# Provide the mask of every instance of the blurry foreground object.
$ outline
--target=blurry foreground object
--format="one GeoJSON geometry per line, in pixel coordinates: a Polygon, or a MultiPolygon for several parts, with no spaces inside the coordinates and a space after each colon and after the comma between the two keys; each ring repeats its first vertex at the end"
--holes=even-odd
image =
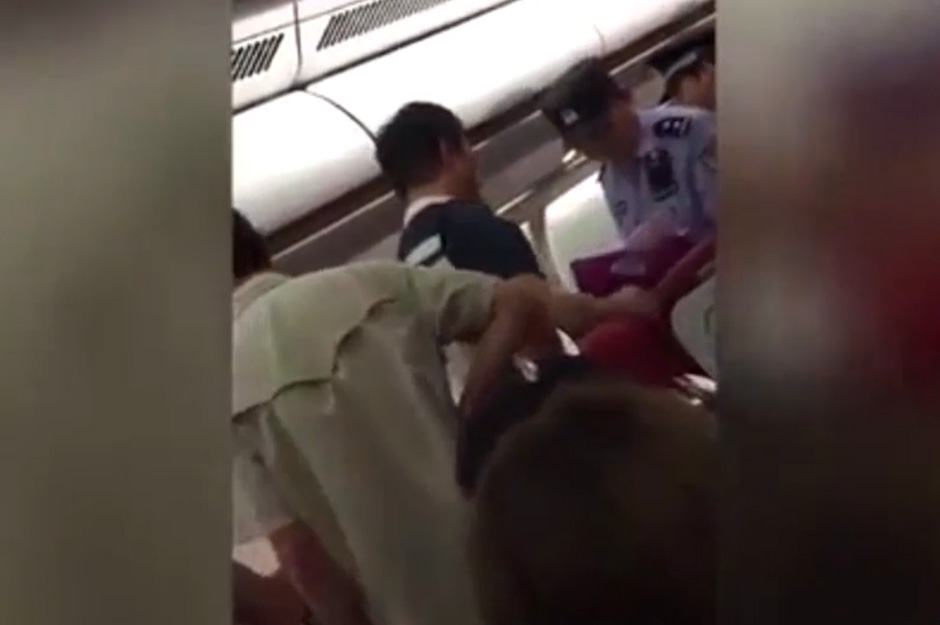
{"type": "Polygon", "coordinates": [[[658,623],[662,625],[703,625],[714,622],[714,491],[718,457],[717,434],[711,415],[666,391],[645,390],[616,382],[593,382],[572,386],[554,395],[535,418],[516,428],[501,441],[485,473],[477,496],[472,541],[475,580],[486,621],[492,625],[606,625],[614,623],[658,623]]]}
{"type": "Polygon", "coordinates": [[[723,441],[727,441],[727,509],[723,517],[722,618],[727,623],[940,623],[940,480],[940,408],[936,403],[940,368],[940,178],[936,161],[940,134],[940,44],[936,10],[925,5],[838,1],[824,3],[801,0],[781,6],[766,2],[722,6],[722,70],[722,121],[723,198],[720,304],[723,441]]]}
{"type": "Polygon", "coordinates": [[[305,625],[310,619],[302,599],[287,580],[278,575],[264,576],[237,562],[233,562],[232,571],[233,613],[235,625],[305,625]]]}

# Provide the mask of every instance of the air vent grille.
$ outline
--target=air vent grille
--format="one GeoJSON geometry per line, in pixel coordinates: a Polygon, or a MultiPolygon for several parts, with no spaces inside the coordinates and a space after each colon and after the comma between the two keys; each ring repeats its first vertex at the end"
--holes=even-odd
{"type": "Polygon", "coordinates": [[[231,81],[235,82],[253,77],[270,69],[273,61],[284,39],[284,33],[275,35],[244,45],[232,50],[231,59],[231,81]]]}
{"type": "Polygon", "coordinates": [[[331,18],[317,46],[317,50],[322,50],[395,22],[401,20],[443,4],[452,0],[376,0],[348,10],[331,18]]]}

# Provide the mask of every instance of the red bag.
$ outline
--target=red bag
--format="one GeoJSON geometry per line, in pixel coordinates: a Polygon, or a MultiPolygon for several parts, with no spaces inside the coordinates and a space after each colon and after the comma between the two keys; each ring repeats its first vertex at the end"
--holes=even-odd
{"type": "Polygon", "coordinates": [[[676,340],[667,324],[662,320],[636,316],[624,320],[602,324],[596,328],[583,339],[580,346],[583,354],[591,363],[600,368],[624,373],[637,383],[660,387],[674,387],[677,378],[687,374],[707,375],[676,340]]]}
{"type": "Polygon", "coordinates": [[[695,243],[687,237],[669,236],[660,240],[655,248],[641,252],[622,250],[577,260],[570,264],[579,291],[598,297],[608,296],[627,286],[635,286],[652,290],[659,284],[674,265],[693,249],[695,243]]]}
{"type": "Polygon", "coordinates": [[[657,386],[675,387],[675,379],[686,374],[706,375],[701,367],[686,351],[675,337],[668,319],[674,303],[699,283],[701,270],[714,260],[715,252],[714,240],[708,240],[696,245],[686,238],[672,237],[664,240],[645,266],[651,270],[642,281],[627,279],[620,280],[616,270],[618,261],[623,259],[623,253],[609,254],[591,259],[582,266],[584,285],[597,288],[592,294],[601,296],[615,292],[625,286],[633,285],[655,291],[664,305],[664,318],[654,319],[637,315],[599,326],[581,341],[580,347],[584,355],[600,368],[623,372],[639,383],[657,386]]]}

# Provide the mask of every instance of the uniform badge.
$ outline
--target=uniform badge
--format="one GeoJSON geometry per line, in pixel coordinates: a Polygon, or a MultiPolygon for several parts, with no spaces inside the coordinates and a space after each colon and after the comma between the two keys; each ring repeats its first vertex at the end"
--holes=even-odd
{"type": "Polygon", "coordinates": [[[661,138],[672,138],[676,139],[686,137],[692,129],[692,117],[673,116],[661,119],[654,123],[652,127],[652,131],[655,136],[661,138]]]}
{"type": "Polygon", "coordinates": [[[643,159],[648,183],[652,198],[656,203],[677,194],[679,190],[672,158],[668,151],[661,149],[656,149],[644,155],[643,159]]]}

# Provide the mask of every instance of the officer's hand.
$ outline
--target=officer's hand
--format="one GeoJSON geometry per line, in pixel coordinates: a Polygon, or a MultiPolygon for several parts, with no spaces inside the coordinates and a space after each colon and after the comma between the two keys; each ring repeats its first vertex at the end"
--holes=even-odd
{"type": "Polygon", "coordinates": [[[663,313],[662,304],[658,297],[652,292],[638,287],[628,286],[607,298],[609,303],[624,314],[635,314],[652,317],[658,317],[663,313]]]}

